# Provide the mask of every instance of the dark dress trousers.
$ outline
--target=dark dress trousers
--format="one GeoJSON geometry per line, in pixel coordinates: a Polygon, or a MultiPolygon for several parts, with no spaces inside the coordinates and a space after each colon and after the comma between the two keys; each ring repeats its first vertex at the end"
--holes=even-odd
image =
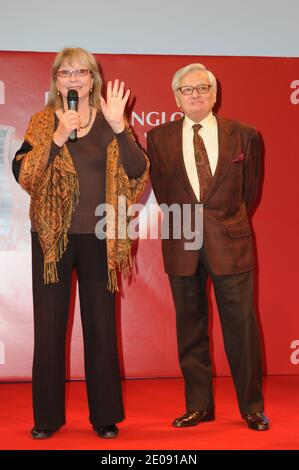
{"type": "MultiPolygon", "coordinates": [[[[241,413],[253,413],[263,411],[262,382],[262,371],[259,338],[253,302],[253,256],[251,228],[248,219],[248,213],[256,201],[260,181],[261,165],[260,139],[255,129],[239,122],[217,117],[219,155],[216,170],[209,188],[204,197],[203,204],[203,244],[200,249],[186,250],[185,243],[190,241],[184,237],[183,226],[181,239],[175,239],[172,232],[173,226],[171,220],[169,226],[169,239],[162,239],[162,247],[165,269],[168,274],[176,311],[179,360],[185,381],[186,407],[188,411],[201,410],[212,410],[214,406],[212,387],[212,376],[208,330],[208,319],[206,286],[208,275],[212,280],[222,328],[225,348],[236,390],[241,413]]],[[[198,203],[186,171],[183,154],[183,118],[157,127],[148,133],[148,155],[151,161],[151,182],[158,204],[178,204],[181,208],[185,204],[192,204],[191,219],[193,228],[198,203]]]]}

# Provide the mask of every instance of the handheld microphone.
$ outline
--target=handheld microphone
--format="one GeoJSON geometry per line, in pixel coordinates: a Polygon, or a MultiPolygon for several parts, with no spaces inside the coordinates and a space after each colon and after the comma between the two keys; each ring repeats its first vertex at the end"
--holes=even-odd
{"type": "MultiPolygon", "coordinates": [[[[68,89],[67,97],[68,109],[77,111],[78,109],[78,94],[77,90],[71,89],[69,91],[68,89]]],[[[70,133],[68,141],[69,140],[71,142],[76,142],[77,140],[77,130],[75,129],[70,133]]]]}

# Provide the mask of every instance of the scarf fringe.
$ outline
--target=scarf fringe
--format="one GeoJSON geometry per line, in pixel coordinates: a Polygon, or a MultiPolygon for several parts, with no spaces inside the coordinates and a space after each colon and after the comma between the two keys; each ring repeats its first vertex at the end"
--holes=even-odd
{"type": "Polygon", "coordinates": [[[107,289],[112,292],[119,291],[117,275],[117,270],[125,275],[129,272],[132,266],[132,256],[130,247],[126,251],[122,252],[118,257],[117,264],[117,268],[114,268],[108,269],[108,280],[107,289]]]}
{"type": "Polygon", "coordinates": [[[45,284],[56,283],[59,281],[58,276],[56,262],[54,261],[52,262],[44,262],[44,282],[45,284]]]}
{"type": "Polygon", "coordinates": [[[108,272],[108,280],[107,289],[111,292],[113,293],[117,291],[118,293],[119,291],[117,276],[116,269],[109,269],[108,272]]]}
{"type": "Polygon", "coordinates": [[[124,272],[122,273],[127,274],[130,270],[132,266],[132,255],[130,245],[126,250],[126,251],[119,254],[118,261],[118,265],[119,271],[124,272]]]}
{"type": "Polygon", "coordinates": [[[68,178],[71,195],[70,200],[70,205],[66,214],[65,221],[63,226],[62,231],[58,239],[54,248],[55,257],[55,261],[44,261],[44,284],[56,283],[60,281],[59,280],[57,269],[57,262],[61,259],[67,248],[68,242],[67,232],[70,226],[71,222],[71,218],[77,204],[79,200],[79,192],[77,176],[75,175],[69,175],[68,178]]]}

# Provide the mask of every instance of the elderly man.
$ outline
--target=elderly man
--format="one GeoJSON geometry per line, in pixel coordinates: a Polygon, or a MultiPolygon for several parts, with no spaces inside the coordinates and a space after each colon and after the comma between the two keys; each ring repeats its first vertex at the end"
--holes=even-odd
{"type": "Polygon", "coordinates": [[[262,372],[260,346],[253,301],[253,257],[251,229],[248,220],[248,214],[256,200],[260,180],[261,160],[260,140],[255,129],[239,122],[225,119],[214,115],[212,110],[216,101],[217,83],[214,75],[201,64],[190,64],[176,72],[171,83],[177,105],[184,114],[184,118],[156,127],[148,133],[148,155],[151,161],[151,181],[158,203],[168,207],[175,203],[182,208],[188,205],[192,210],[192,223],[194,227],[196,212],[201,211],[203,219],[203,243],[196,249],[189,249],[183,232],[182,238],[175,237],[173,231],[174,224],[169,223],[170,237],[162,241],[164,264],[169,277],[176,313],[179,360],[185,383],[186,413],[174,420],[172,425],[180,428],[194,425],[215,419],[212,383],[212,370],[209,349],[208,322],[208,305],[206,289],[208,275],[212,279],[223,332],[225,348],[236,390],[240,413],[250,429],[258,431],[269,429],[269,421],[265,415],[262,391],[262,372]]]}

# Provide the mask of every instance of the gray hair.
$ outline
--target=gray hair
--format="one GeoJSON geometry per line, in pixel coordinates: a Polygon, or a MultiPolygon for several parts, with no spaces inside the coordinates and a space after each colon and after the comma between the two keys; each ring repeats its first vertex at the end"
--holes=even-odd
{"type": "Polygon", "coordinates": [[[206,73],[208,77],[208,79],[213,88],[216,93],[217,89],[217,82],[216,78],[213,73],[208,70],[203,64],[198,63],[194,63],[186,66],[176,71],[172,79],[171,86],[174,93],[176,92],[180,85],[181,79],[188,73],[194,71],[202,71],[206,73]]]}

